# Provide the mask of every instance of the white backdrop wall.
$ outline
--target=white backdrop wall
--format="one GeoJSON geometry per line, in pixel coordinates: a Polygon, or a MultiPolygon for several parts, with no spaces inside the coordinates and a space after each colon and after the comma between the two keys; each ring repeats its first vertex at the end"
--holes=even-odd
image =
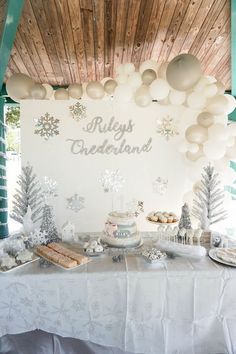
{"type": "Polygon", "coordinates": [[[58,196],[54,201],[56,222],[59,227],[68,220],[76,224],[77,231],[82,232],[102,231],[106,217],[112,206],[110,193],[105,193],[99,180],[104,169],[119,169],[125,180],[124,187],[114,196],[114,209],[126,209],[128,203],[133,199],[144,201],[145,213],[141,214],[137,220],[140,230],[154,230],[154,226],[146,221],[145,217],[151,210],[173,211],[179,214],[183,196],[188,186],[186,175],[187,167],[182,156],[177,149],[186,125],[185,121],[199,113],[182,106],[163,106],[154,102],[146,108],[137,107],[133,102],[123,104],[109,100],[105,101],[84,100],[80,101],[87,107],[87,117],[79,122],[72,118],[69,108],[75,101],[49,101],[23,100],[21,104],[22,163],[24,165],[28,162],[32,165],[40,180],[47,176],[58,182],[58,196]],[[137,154],[103,154],[97,153],[86,156],[82,154],[72,154],[71,149],[72,142],[67,139],[83,139],[86,146],[101,145],[105,139],[115,146],[120,146],[122,140],[126,138],[126,144],[142,147],[151,138],[150,151],[137,154]],[[114,139],[115,132],[99,132],[97,128],[93,133],[86,132],[86,127],[97,116],[103,118],[103,124],[108,123],[112,117],[121,124],[128,124],[131,119],[133,126],[132,131],[124,134],[122,138],[118,140],[114,139]],[[35,121],[47,112],[55,118],[59,119],[59,135],[51,137],[47,141],[35,133],[35,121]],[[161,119],[168,115],[173,118],[181,134],[167,140],[157,132],[157,119],[161,119]],[[76,193],[85,198],[85,208],[76,213],[67,208],[66,199],[76,193]],[[164,196],[154,193],[152,184],[157,177],[168,179],[168,189],[164,196]]]}

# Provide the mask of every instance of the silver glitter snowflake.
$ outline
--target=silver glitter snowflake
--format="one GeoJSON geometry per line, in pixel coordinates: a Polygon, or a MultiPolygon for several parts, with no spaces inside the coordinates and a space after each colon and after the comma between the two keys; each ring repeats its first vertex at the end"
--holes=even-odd
{"type": "Polygon", "coordinates": [[[164,137],[167,141],[172,137],[179,134],[177,126],[173,118],[171,118],[168,114],[165,118],[164,116],[160,121],[158,118],[157,123],[157,130],[156,132],[164,137]]]}
{"type": "Polygon", "coordinates": [[[49,200],[47,199],[53,198],[58,196],[57,187],[58,187],[57,182],[50,178],[46,176],[45,175],[42,188],[42,192],[44,197],[47,202],[49,200]]]}
{"type": "Polygon", "coordinates": [[[81,120],[86,118],[87,117],[86,112],[86,107],[79,102],[76,103],[76,104],[69,106],[69,109],[72,116],[74,120],[76,120],[78,122],[81,120]]]}
{"type": "Polygon", "coordinates": [[[42,137],[46,140],[47,140],[51,137],[56,136],[54,135],[59,135],[59,129],[58,131],[59,125],[59,119],[57,119],[52,116],[47,112],[46,111],[45,115],[35,120],[36,123],[35,124],[36,129],[35,129],[34,133],[42,137]]]}
{"type": "Polygon", "coordinates": [[[79,196],[76,192],[74,195],[69,198],[67,198],[67,208],[73,210],[71,211],[77,212],[84,208],[84,204],[85,200],[84,197],[79,196]]]}
{"type": "Polygon", "coordinates": [[[35,229],[34,231],[30,233],[29,240],[28,240],[31,247],[35,247],[44,244],[46,244],[48,240],[47,239],[47,235],[46,231],[42,231],[42,233],[39,229],[35,229]]]}
{"type": "Polygon", "coordinates": [[[166,179],[164,179],[160,177],[158,177],[153,183],[153,191],[158,194],[160,195],[164,195],[167,191],[168,185],[168,180],[166,179]]]}
{"type": "Polygon", "coordinates": [[[106,169],[102,174],[100,179],[99,180],[100,183],[103,188],[104,192],[119,192],[119,190],[123,187],[124,181],[125,181],[123,177],[120,173],[119,169],[115,170],[110,170],[106,169]]]}

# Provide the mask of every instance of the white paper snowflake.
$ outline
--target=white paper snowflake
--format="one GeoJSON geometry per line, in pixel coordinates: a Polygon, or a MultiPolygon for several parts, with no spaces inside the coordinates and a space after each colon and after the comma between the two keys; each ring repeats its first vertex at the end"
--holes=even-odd
{"type": "Polygon", "coordinates": [[[69,106],[69,109],[72,116],[74,120],[76,120],[78,122],[81,120],[86,118],[87,117],[86,112],[86,107],[79,102],[76,103],[76,104],[69,106]]]}
{"type": "Polygon", "coordinates": [[[123,177],[120,173],[119,169],[115,170],[110,170],[106,169],[102,174],[100,179],[99,180],[100,183],[103,188],[104,192],[119,192],[119,190],[123,187],[124,181],[125,181],[123,177]]]}
{"type": "Polygon", "coordinates": [[[158,194],[160,195],[164,195],[167,191],[168,185],[168,180],[166,179],[164,179],[160,177],[158,177],[153,183],[153,191],[158,194]]]}
{"type": "Polygon", "coordinates": [[[47,140],[51,137],[56,136],[54,135],[59,135],[59,129],[58,131],[59,125],[59,119],[57,119],[52,116],[47,112],[46,111],[45,115],[35,120],[35,126],[36,128],[34,132],[35,134],[40,136],[47,140]]]}
{"type": "Polygon", "coordinates": [[[46,231],[42,231],[42,233],[39,229],[35,229],[32,233],[31,231],[28,241],[31,247],[35,247],[40,245],[48,243],[47,242],[47,235],[46,231]]]}
{"type": "Polygon", "coordinates": [[[77,193],[75,194],[69,198],[67,198],[67,208],[73,210],[71,211],[77,212],[79,211],[85,207],[84,204],[85,200],[84,197],[79,196],[77,193]]]}
{"type": "Polygon", "coordinates": [[[178,129],[176,123],[173,118],[171,118],[168,114],[165,118],[164,116],[160,121],[158,118],[157,123],[157,130],[156,132],[164,137],[167,141],[172,137],[179,134],[178,129]]]}
{"type": "Polygon", "coordinates": [[[45,175],[42,187],[43,194],[46,201],[47,201],[51,198],[57,197],[58,195],[57,190],[57,186],[58,188],[57,182],[50,178],[46,176],[45,175]]]}

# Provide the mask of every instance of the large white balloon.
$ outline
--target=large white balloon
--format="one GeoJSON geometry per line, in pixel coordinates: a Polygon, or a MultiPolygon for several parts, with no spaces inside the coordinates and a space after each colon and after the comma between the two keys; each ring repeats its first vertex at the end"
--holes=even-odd
{"type": "Polygon", "coordinates": [[[197,92],[193,92],[189,94],[187,98],[187,103],[190,108],[197,109],[201,109],[205,106],[206,102],[206,99],[203,93],[197,92]]]}
{"type": "Polygon", "coordinates": [[[54,92],[54,96],[55,100],[67,100],[69,99],[69,95],[68,91],[64,88],[59,88],[54,92]]]}
{"type": "Polygon", "coordinates": [[[128,76],[125,74],[119,74],[115,79],[118,84],[125,84],[127,82],[128,76]]]}
{"type": "Polygon", "coordinates": [[[203,146],[203,151],[207,158],[208,158],[211,160],[218,160],[224,157],[226,150],[225,144],[223,142],[219,142],[208,140],[203,146]]]}
{"type": "Polygon", "coordinates": [[[214,115],[214,123],[218,123],[220,124],[227,125],[228,121],[228,116],[224,114],[220,115],[214,115]]]}
{"type": "Polygon", "coordinates": [[[214,84],[217,86],[218,94],[224,94],[225,90],[225,86],[219,81],[218,81],[214,84]]]}
{"type": "Polygon", "coordinates": [[[99,99],[103,98],[104,94],[104,88],[103,86],[100,82],[96,81],[92,81],[91,83],[90,81],[86,87],[86,91],[88,96],[93,99],[99,99]]]}
{"type": "Polygon", "coordinates": [[[182,91],[172,90],[174,89],[170,90],[169,95],[169,100],[171,104],[176,105],[180,105],[184,103],[186,99],[186,93],[182,91]]]}
{"type": "Polygon", "coordinates": [[[223,95],[218,95],[208,99],[207,102],[206,111],[215,115],[227,114],[228,105],[228,101],[226,97],[223,95]]]}
{"type": "Polygon", "coordinates": [[[45,99],[50,99],[52,97],[53,93],[53,87],[51,85],[47,84],[42,84],[42,85],[46,90],[46,94],[45,99]]]}
{"type": "Polygon", "coordinates": [[[149,105],[152,101],[152,99],[150,95],[148,87],[146,85],[142,85],[135,93],[134,96],[135,102],[137,105],[141,107],[145,107],[149,105]]]}
{"type": "Polygon", "coordinates": [[[227,128],[227,126],[225,126],[222,124],[217,123],[212,125],[208,128],[208,136],[210,140],[225,141],[229,138],[229,131],[227,128]]]}
{"type": "Polygon", "coordinates": [[[80,99],[82,97],[83,93],[83,89],[81,84],[74,83],[76,84],[71,84],[69,85],[68,90],[70,97],[74,98],[75,99],[80,99]]]}
{"type": "Polygon", "coordinates": [[[226,97],[228,101],[228,104],[226,113],[229,114],[233,112],[235,110],[236,106],[236,101],[234,97],[234,96],[227,94],[225,94],[224,97],[226,97]]]}
{"type": "Polygon", "coordinates": [[[124,74],[129,75],[135,71],[135,65],[132,63],[127,63],[125,64],[124,65],[124,74]]]}
{"type": "Polygon", "coordinates": [[[203,76],[202,76],[197,83],[193,88],[194,91],[199,92],[203,92],[206,86],[208,86],[210,84],[208,78],[209,77],[203,76]]]}
{"type": "Polygon", "coordinates": [[[6,89],[8,94],[11,98],[19,100],[27,98],[30,96],[30,91],[32,87],[33,87],[35,83],[33,79],[32,79],[28,76],[24,74],[18,73],[17,73],[13,75],[6,81],[6,89]]]}
{"type": "Polygon", "coordinates": [[[114,98],[119,101],[125,102],[129,102],[132,99],[133,95],[133,91],[131,87],[127,84],[119,84],[115,89],[114,94],[114,98]]]}
{"type": "Polygon", "coordinates": [[[46,94],[47,93],[45,87],[41,84],[37,83],[31,88],[30,93],[31,98],[35,99],[39,99],[40,100],[45,98],[46,94]]]}
{"type": "Polygon", "coordinates": [[[138,72],[133,72],[133,73],[129,75],[127,82],[131,87],[135,90],[142,85],[142,81],[141,74],[138,72]]]}
{"type": "Polygon", "coordinates": [[[142,74],[145,70],[150,69],[154,70],[156,73],[158,69],[159,64],[158,66],[158,64],[155,60],[151,59],[149,60],[147,60],[142,63],[139,68],[140,73],[142,74]]]}
{"type": "Polygon", "coordinates": [[[158,100],[162,100],[166,98],[168,96],[170,88],[167,82],[163,79],[157,79],[153,81],[150,86],[150,93],[152,98],[158,100]]]}
{"type": "Polygon", "coordinates": [[[204,143],[207,139],[208,137],[208,133],[207,129],[199,125],[190,125],[192,126],[188,127],[185,133],[185,136],[188,142],[189,141],[191,143],[195,143],[200,144],[204,143]]]}
{"type": "Polygon", "coordinates": [[[211,97],[215,96],[218,92],[218,88],[216,84],[212,84],[205,86],[203,90],[203,93],[205,97],[211,97]]]}
{"type": "Polygon", "coordinates": [[[193,88],[194,86],[199,80],[201,76],[201,68],[200,63],[196,57],[190,54],[181,54],[176,57],[172,59],[167,68],[166,75],[167,80],[170,86],[175,89],[181,91],[186,91],[193,88]]]}

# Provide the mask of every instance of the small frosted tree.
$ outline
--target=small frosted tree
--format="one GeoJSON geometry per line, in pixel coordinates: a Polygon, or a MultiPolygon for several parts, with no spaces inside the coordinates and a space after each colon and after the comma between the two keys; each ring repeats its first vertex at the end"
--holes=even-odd
{"type": "Polygon", "coordinates": [[[209,230],[210,226],[213,224],[226,219],[227,214],[223,207],[224,196],[224,192],[220,185],[219,175],[211,164],[203,168],[201,183],[195,194],[193,205],[192,213],[199,221],[203,230],[209,230]]]}
{"type": "Polygon", "coordinates": [[[56,242],[60,241],[59,240],[57,229],[55,225],[52,209],[52,206],[45,204],[43,208],[42,225],[41,223],[40,230],[41,232],[45,232],[47,241],[47,243],[56,242]]]}
{"type": "Polygon", "coordinates": [[[41,215],[43,202],[43,198],[41,189],[39,181],[37,179],[36,175],[33,171],[33,166],[28,165],[22,168],[22,173],[19,175],[17,183],[19,187],[16,189],[16,193],[13,197],[13,206],[11,214],[10,213],[11,218],[23,224],[23,218],[27,211],[28,207],[30,207],[32,212],[32,221],[35,223],[41,219],[41,215]]]}
{"type": "Polygon", "coordinates": [[[190,212],[189,207],[187,203],[186,203],[182,206],[182,210],[181,217],[179,223],[179,229],[190,229],[192,228],[190,216],[190,212]]]}

